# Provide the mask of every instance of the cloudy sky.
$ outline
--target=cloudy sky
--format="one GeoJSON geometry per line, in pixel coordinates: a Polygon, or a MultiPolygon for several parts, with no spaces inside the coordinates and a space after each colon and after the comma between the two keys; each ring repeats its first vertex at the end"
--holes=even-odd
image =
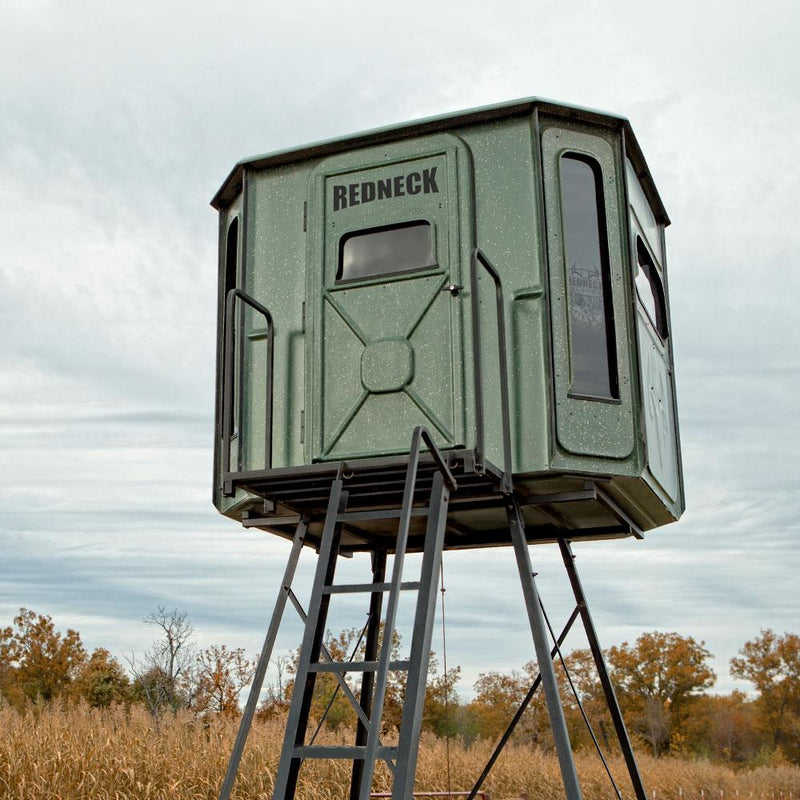
{"type": "MultiPolygon", "coordinates": [[[[52,616],[59,628],[77,627],[88,647],[105,646],[118,654],[146,648],[152,633],[140,620],[158,605],[186,610],[197,624],[199,643],[224,642],[258,651],[289,545],[217,516],[210,502],[215,331],[216,215],[207,203],[238,158],[428,115],[534,95],[612,111],[630,117],[673,222],[667,237],[688,510],[680,522],[637,541],[584,544],[574,548],[604,646],[653,630],[674,631],[703,640],[714,655],[720,692],[732,689],[727,660],[763,627],[799,632],[800,504],[797,299],[800,294],[797,211],[800,68],[796,44],[800,7],[794,0],[648,3],[616,0],[552,3],[534,1],[365,3],[162,2],[110,3],[91,0],[0,0],[0,433],[0,625],[8,624],[20,605],[52,616]]],[[[510,550],[498,550],[480,560],[486,595],[474,593],[475,553],[446,557],[448,661],[463,666],[465,695],[480,670],[517,668],[533,655],[510,550]]],[[[556,625],[572,610],[555,549],[535,549],[543,596],[556,625]]],[[[287,649],[301,638],[296,624],[280,640],[287,649]]],[[[314,556],[302,561],[300,583],[307,587],[314,556]]]]}

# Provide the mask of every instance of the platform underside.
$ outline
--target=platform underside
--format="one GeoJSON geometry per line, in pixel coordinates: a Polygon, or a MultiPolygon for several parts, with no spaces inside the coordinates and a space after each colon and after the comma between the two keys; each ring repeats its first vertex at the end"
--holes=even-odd
{"type": "MultiPolygon", "coordinates": [[[[225,474],[226,490],[240,488],[265,499],[241,514],[243,525],[291,538],[301,517],[307,515],[311,520],[305,542],[311,547],[318,547],[332,481],[340,470],[348,496],[341,551],[346,552],[385,550],[392,553],[407,469],[405,455],[257,471],[225,474]],[[397,514],[386,517],[393,508],[397,514]]],[[[514,475],[514,491],[523,509],[528,540],[533,543],[565,538],[571,540],[602,539],[641,536],[641,531],[609,493],[610,486],[599,479],[576,475],[514,475]]],[[[501,470],[487,462],[479,467],[472,449],[445,452],[459,488],[451,495],[445,539],[445,549],[462,549],[510,544],[505,498],[501,490],[501,470]]],[[[435,469],[432,458],[426,453],[420,458],[408,552],[422,550],[426,518],[424,514],[435,469]]]]}

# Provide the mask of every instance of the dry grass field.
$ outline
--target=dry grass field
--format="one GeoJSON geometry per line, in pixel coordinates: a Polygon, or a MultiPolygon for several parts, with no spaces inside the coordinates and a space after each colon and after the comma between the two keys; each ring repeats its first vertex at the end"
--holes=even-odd
{"type": "MultiPolygon", "coordinates": [[[[145,709],[101,711],[53,706],[21,715],[8,708],[0,709],[0,799],[9,800],[215,800],[236,732],[237,722],[221,719],[205,725],[188,716],[169,717],[155,727],[145,709]]],[[[639,761],[648,791],[659,800],[724,800],[734,798],[761,800],[791,800],[800,798],[800,767],[774,766],[742,771],[708,763],[640,756],[639,761]]],[[[509,746],[484,787],[493,800],[524,796],[532,800],[560,800],[563,796],[556,760],[552,755],[528,748],[509,746]]],[[[271,798],[272,779],[282,740],[281,723],[258,723],[252,732],[234,794],[239,799],[271,798]]],[[[346,797],[348,763],[315,762],[302,769],[299,796],[306,800],[329,800],[346,797]]],[[[450,742],[451,790],[468,790],[491,752],[492,744],[478,743],[469,748],[450,742]]],[[[445,742],[430,738],[422,740],[417,788],[428,791],[447,790],[445,742]]],[[[585,800],[613,799],[614,793],[596,755],[578,754],[578,767],[585,800]]],[[[622,762],[615,758],[611,764],[626,799],[632,797],[622,762]]],[[[385,773],[379,773],[378,782],[386,781],[385,773]]]]}

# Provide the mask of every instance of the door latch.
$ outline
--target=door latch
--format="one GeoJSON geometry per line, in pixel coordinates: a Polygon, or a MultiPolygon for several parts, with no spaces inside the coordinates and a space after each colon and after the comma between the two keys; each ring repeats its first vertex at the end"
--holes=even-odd
{"type": "Polygon", "coordinates": [[[459,293],[463,290],[464,286],[454,284],[450,284],[450,285],[443,287],[441,291],[449,291],[453,297],[457,297],[459,293]]]}

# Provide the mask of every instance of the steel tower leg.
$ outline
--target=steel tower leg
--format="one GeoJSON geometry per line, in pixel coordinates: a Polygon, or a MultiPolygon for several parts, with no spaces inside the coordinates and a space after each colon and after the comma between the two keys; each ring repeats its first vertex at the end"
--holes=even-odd
{"type": "MultiPolygon", "coordinates": [[[[368,623],[365,642],[364,661],[375,661],[378,654],[381,614],[383,602],[383,591],[379,589],[371,594],[368,623]]],[[[375,672],[363,672],[360,700],[360,705],[366,717],[370,718],[372,714],[372,701],[375,672]]],[[[371,553],[372,561],[373,585],[378,586],[385,581],[387,554],[385,550],[371,553]]],[[[364,761],[356,758],[353,763],[350,792],[350,800],[358,800],[364,767],[364,761]]],[[[366,747],[369,729],[359,717],[357,724],[355,743],[356,747],[366,747]]]]}
{"type": "Polygon", "coordinates": [[[574,562],[575,557],[572,552],[569,542],[560,538],[559,546],[585,630],[590,647],[613,722],[637,800],[647,800],[647,796],[613,686],[610,680],[604,657],[578,574],[574,562]]]}
{"type": "Polygon", "coordinates": [[[262,649],[245,709],[242,718],[223,784],[219,796],[219,800],[229,800],[244,748],[253,720],[266,673],[279,629],[304,541],[309,522],[308,518],[302,518],[297,527],[289,557],[273,611],[269,627],[262,649]]]}
{"type": "Polygon", "coordinates": [[[547,708],[566,794],[567,800],[581,800],[582,796],[578,781],[554,668],[551,658],[547,632],[534,577],[521,509],[513,496],[507,507],[510,529],[524,596],[547,708]]]}

